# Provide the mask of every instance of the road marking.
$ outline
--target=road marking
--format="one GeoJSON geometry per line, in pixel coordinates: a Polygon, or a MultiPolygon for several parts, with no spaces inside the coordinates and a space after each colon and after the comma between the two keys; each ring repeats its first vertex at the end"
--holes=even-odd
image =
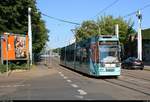
{"type": "Polygon", "coordinates": [[[82,99],[85,97],[77,95],[75,97],[82,99]]]}
{"type": "Polygon", "coordinates": [[[95,100],[93,99],[84,99],[87,100],[95,100]]]}
{"type": "Polygon", "coordinates": [[[67,82],[73,82],[71,80],[67,80],[67,82]]]}
{"type": "Polygon", "coordinates": [[[21,84],[17,84],[15,85],[10,85],[0,86],[0,88],[4,88],[15,87],[19,87],[30,86],[29,84],[25,85],[21,84]]]}
{"type": "Polygon", "coordinates": [[[64,79],[67,79],[69,77],[65,77],[64,75],[64,79]]]}
{"type": "Polygon", "coordinates": [[[7,87],[13,87],[10,85],[6,85],[4,86],[0,86],[2,88],[7,88],[5,87],[9,88],[7,87]]]}
{"type": "Polygon", "coordinates": [[[17,87],[24,86],[26,85],[13,85],[13,87],[17,87]]]}
{"type": "Polygon", "coordinates": [[[71,84],[72,87],[77,88],[78,88],[78,85],[75,84],[71,84]]]}
{"type": "Polygon", "coordinates": [[[80,90],[76,90],[81,94],[79,95],[86,95],[87,94],[84,90],[78,89],[80,90]]]}
{"type": "Polygon", "coordinates": [[[59,74],[63,77],[64,77],[64,74],[59,74]]]}

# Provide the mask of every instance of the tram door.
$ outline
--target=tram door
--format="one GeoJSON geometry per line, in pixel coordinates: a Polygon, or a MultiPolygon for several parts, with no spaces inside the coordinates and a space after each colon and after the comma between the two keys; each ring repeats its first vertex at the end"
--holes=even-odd
{"type": "Polygon", "coordinates": [[[98,43],[93,43],[92,45],[91,43],[90,50],[90,70],[92,74],[96,74],[97,72],[99,61],[99,54],[98,43]]]}

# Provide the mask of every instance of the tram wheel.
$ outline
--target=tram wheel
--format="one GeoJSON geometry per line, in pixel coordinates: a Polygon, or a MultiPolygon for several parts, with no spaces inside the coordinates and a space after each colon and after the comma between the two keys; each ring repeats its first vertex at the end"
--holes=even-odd
{"type": "Polygon", "coordinates": [[[143,70],[143,68],[140,68],[140,70],[143,70]]]}

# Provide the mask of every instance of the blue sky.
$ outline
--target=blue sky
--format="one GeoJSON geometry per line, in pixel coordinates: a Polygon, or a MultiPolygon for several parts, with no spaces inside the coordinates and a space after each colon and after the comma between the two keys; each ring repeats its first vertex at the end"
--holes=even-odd
{"type": "MultiPolygon", "coordinates": [[[[100,11],[116,0],[37,0],[37,8],[40,9],[41,12],[50,16],[74,22],[81,23],[86,20],[95,20],[98,18],[96,17],[95,17],[100,11]]],[[[42,18],[46,23],[46,28],[50,30],[49,37],[48,47],[53,48],[61,47],[65,46],[69,44],[69,40],[73,38],[74,34],[71,31],[71,29],[73,29],[77,26],[75,25],[57,21],[44,16],[42,16],[42,18]]],[[[111,7],[100,14],[99,16],[104,15],[113,15],[114,17],[123,16],[124,16],[146,5],[150,4],[150,0],[119,0],[118,2],[111,7]]],[[[143,18],[142,23],[142,29],[150,28],[150,6],[142,11],[143,18]]],[[[138,23],[138,21],[136,16],[134,15],[131,16],[124,19],[127,20],[130,18],[134,21],[134,27],[137,31],[138,23]]]]}

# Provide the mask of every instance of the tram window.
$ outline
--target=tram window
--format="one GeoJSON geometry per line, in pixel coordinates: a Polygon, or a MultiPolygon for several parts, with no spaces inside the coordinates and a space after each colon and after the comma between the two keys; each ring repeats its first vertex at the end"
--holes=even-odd
{"type": "Polygon", "coordinates": [[[80,62],[80,49],[77,49],[76,52],[76,61],[80,62]]]}
{"type": "Polygon", "coordinates": [[[82,48],[81,57],[82,58],[81,61],[85,63],[88,61],[88,50],[86,48],[82,48]]]}
{"type": "Polygon", "coordinates": [[[61,55],[60,59],[63,60],[64,60],[65,54],[65,49],[63,47],[61,50],[61,55]]]}
{"type": "Polygon", "coordinates": [[[70,54],[70,61],[74,61],[74,50],[69,50],[71,51],[70,54]]]}
{"type": "Polygon", "coordinates": [[[69,53],[70,54],[69,52],[69,48],[67,46],[66,51],[66,60],[69,61],[69,55],[70,57],[69,53]]]}

